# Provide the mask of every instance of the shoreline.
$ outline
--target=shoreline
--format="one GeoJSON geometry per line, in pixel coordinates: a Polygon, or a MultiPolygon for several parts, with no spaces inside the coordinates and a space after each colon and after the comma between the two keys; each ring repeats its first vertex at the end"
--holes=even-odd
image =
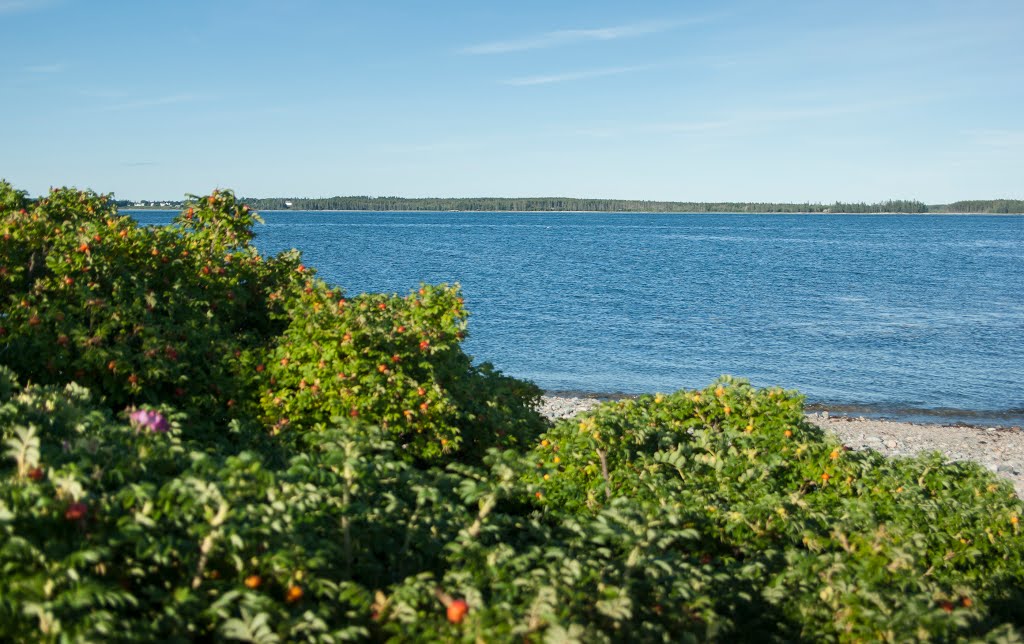
{"type": "MultiPolygon", "coordinates": [[[[893,405],[873,404],[835,403],[816,401],[806,401],[804,407],[809,414],[822,413],[828,416],[913,424],[958,427],[987,428],[991,427],[1020,430],[1024,425],[1024,409],[1013,409],[1002,411],[979,411],[966,409],[901,407],[893,405]]],[[[546,398],[600,402],[614,400],[635,399],[647,394],[622,393],[600,393],[577,390],[545,390],[542,395],[546,398]]]]}
{"type": "MultiPolygon", "coordinates": [[[[854,450],[872,449],[888,457],[906,457],[929,451],[940,451],[951,461],[972,461],[1012,483],[1019,497],[1024,498],[1024,430],[1017,426],[1005,427],[959,424],[922,423],[841,415],[835,415],[828,411],[805,409],[805,419],[837,437],[845,445],[854,450]]],[[[584,394],[576,396],[545,392],[539,407],[541,414],[553,421],[570,418],[610,400],[635,399],[636,395],[601,396],[584,394]]]]}

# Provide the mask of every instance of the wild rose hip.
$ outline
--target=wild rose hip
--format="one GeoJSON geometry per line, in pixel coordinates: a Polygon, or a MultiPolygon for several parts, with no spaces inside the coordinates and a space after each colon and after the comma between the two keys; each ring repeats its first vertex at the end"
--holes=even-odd
{"type": "Polygon", "coordinates": [[[457,599],[448,604],[446,611],[449,622],[456,624],[460,624],[464,619],[469,610],[467,602],[462,599],[457,599]]]}
{"type": "Polygon", "coordinates": [[[86,518],[88,511],[88,506],[84,503],[76,502],[69,505],[65,513],[65,518],[70,521],[77,521],[86,518]]]}

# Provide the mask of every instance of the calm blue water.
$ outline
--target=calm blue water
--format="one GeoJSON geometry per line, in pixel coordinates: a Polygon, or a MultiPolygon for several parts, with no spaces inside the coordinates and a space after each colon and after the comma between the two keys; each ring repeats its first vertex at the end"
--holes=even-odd
{"type": "MultiPolygon", "coordinates": [[[[640,393],[703,386],[722,373],[746,377],[756,384],[800,389],[811,401],[870,415],[1011,424],[1024,422],[1024,216],[681,215],[677,214],[268,212],[255,243],[268,254],[297,247],[322,278],[349,291],[408,292],[422,282],[461,282],[471,315],[467,353],[551,391],[640,393]]],[[[144,223],[167,223],[170,214],[131,213],[144,223]]]]}

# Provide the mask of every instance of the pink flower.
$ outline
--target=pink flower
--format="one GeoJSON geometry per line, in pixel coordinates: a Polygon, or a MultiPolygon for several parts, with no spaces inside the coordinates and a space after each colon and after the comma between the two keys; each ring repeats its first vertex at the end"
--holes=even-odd
{"type": "Polygon", "coordinates": [[[166,418],[160,413],[154,410],[143,410],[139,409],[129,414],[129,419],[133,427],[139,429],[146,428],[155,433],[164,433],[168,431],[169,427],[169,423],[166,418]]]}

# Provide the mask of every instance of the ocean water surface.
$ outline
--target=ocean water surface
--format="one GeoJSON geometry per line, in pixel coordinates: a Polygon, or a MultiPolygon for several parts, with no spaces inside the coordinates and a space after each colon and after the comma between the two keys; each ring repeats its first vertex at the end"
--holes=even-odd
{"type": "MultiPolygon", "coordinates": [[[[352,293],[370,291],[406,293],[422,283],[460,282],[471,316],[466,350],[477,359],[555,392],[642,393],[705,386],[722,373],[747,378],[755,384],[799,389],[814,403],[855,414],[910,419],[1017,425],[1024,423],[1024,216],[821,215],[394,212],[265,212],[255,244],[268,255],[296,247],[321,278],[352,293]]],[[[129,211],[144,224],[167,224],[173,213],[129,211]]]]}

